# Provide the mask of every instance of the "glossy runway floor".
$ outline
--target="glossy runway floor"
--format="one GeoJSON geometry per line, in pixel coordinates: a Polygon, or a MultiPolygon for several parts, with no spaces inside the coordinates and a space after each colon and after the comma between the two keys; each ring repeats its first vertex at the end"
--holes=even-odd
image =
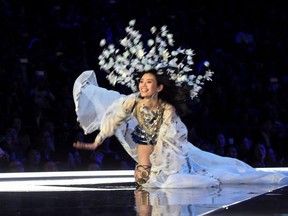
{"type": "MultiPolygon", "coordinates": [[[[280,216],[288,215],[288,185],[281,186],[273,185],[226,185],[219,188],[165,189],[136,190],[134,183],[133,171],[88,171],[90,172],[20,173],[4,173],[0,174],[0,216],[32,216],[36,215],[43,216],[70,216],[119,215],[174,215],[262,215],[282,215],[280,216]]],[[[277,171],[288,173],[288,168],[277,168],[277,171]]]]}

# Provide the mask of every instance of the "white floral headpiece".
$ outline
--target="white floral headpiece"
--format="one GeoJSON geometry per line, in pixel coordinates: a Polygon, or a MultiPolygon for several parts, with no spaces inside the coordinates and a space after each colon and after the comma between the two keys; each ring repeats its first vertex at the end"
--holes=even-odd
{"type": "MultiPolygon", "coordinates": [[[[204,83],[205,80],[210,81],[213,73],[209,68],[209,62],[205,61],[203,64],[206,68],[204,75],[196,75],[192,73],[192,67],[194,64],[193,57],[195,54],[192,49],[184,49],[182,48],[172,49],[174,45],[173,34],[169,33],[166,26],[162,26],[160,32],[158,32],[156,27],[151,27],[151,33],[156,37],[153,39],[148,39],[146,47],[141,40],[142,35],[134,29],[135,20],[131,20],[128,27],[126,27],[127,36],[119,41],[123,49],[116,48],[114,44],[109,44],[103,51],[99,57],[99,64],[100,68],[108,73],[107,78],[114,87],[116,83],[129,87],[133,92],[137,92],[137,79],[139,79],[141,72],[148,71],[154,69],[158,71],[158,74],[163,73],[161,68],[166,68],[167,73],[170,75],[170,79],[174,80],[177,86],[189,85],[190,91],[190,96],[192,99],[197,96],[204,83]]],[[[106,45],[106,40],[102,39],[100,43],[102,47],[106,45]]]]}

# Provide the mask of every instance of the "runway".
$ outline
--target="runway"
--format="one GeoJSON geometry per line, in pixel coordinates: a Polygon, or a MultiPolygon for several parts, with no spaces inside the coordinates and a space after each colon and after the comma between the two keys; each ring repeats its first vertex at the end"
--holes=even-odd
{"type": "MultiPolygon", "coordinates": [[[[215,188],[169,189],[147,189],[137,190],[134,183],[133,170],[123,171],[88,171],[66,172],[0,173],[0,201],[1,205],[0,212],[0,216],[31,216],[38,215],[44,216],[48,215],[65,216],[82,215],[80,216],[101,215],[164,215],[263,215],[288,215],[288,185],[281,186],[275,185],[225,185],[215,188]]],[[[267,171],[274,170],[288,174],[288,168],[266,168],[267,171]]]]}

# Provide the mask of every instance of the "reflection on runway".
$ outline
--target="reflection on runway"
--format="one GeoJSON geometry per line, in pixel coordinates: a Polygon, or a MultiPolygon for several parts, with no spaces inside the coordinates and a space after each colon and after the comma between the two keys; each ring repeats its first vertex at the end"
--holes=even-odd
{"type": "MultiPolygon", "coordinates": [[[[83,215],[84,210],[86,215],[173,215],[204,215],[215,214],[220,210],[227,210],[242,203],[251,202],[255,199],[253,198],[262,196],[266,199],[273,197],[275,203],[275,198],[279,197],[288,196],[281,193],[288,186],[268,185],[223,185],[213,188],[166,189],[136,188],[134,183],[133,170],[129,171],[101,171],[38,173],[4,173],[0,174],[0,191],[1,215],[39,215],[43,216],[48,215],[66,215],[67,211],[71,215],[83,215]],[[273,194],[272,191],[279,191],[273,194]],[[267,193],[269,196],[263,196],[267,193]]],[[[279,171],[287,173],[288,168],[283,168],[279,171]]],[[[279,207],[285,211],[287,207],[279,207]]]]}
{"type": "Polygon", "coordinates": [[[135,191],[135,204],[140,215],[145,215],[141,211],[145,212],[149,211],[153,215],[203,215],[220,208],[225,208],[251,198],[279,188],[279,186],[265,185],[226,185],[218,188],[203,188],[181,189],[144,189],[135,191]]]}

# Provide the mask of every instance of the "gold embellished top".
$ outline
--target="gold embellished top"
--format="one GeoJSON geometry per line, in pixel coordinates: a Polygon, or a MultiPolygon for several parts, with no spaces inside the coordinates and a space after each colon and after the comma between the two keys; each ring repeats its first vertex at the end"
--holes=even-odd
{"type": "Polygon", "coordinates": [[[155,145],[157,141],[158,136],[160,127],[163,121],[164,103],[164,102],[159,99],[158,106],[153,110],[149,110],[145,104],[142,104],[138,103],[133,111],[133,115],[135,116],[139,123],[135,128],[131,135],[134,142],[138,144],[155,145]]]}

